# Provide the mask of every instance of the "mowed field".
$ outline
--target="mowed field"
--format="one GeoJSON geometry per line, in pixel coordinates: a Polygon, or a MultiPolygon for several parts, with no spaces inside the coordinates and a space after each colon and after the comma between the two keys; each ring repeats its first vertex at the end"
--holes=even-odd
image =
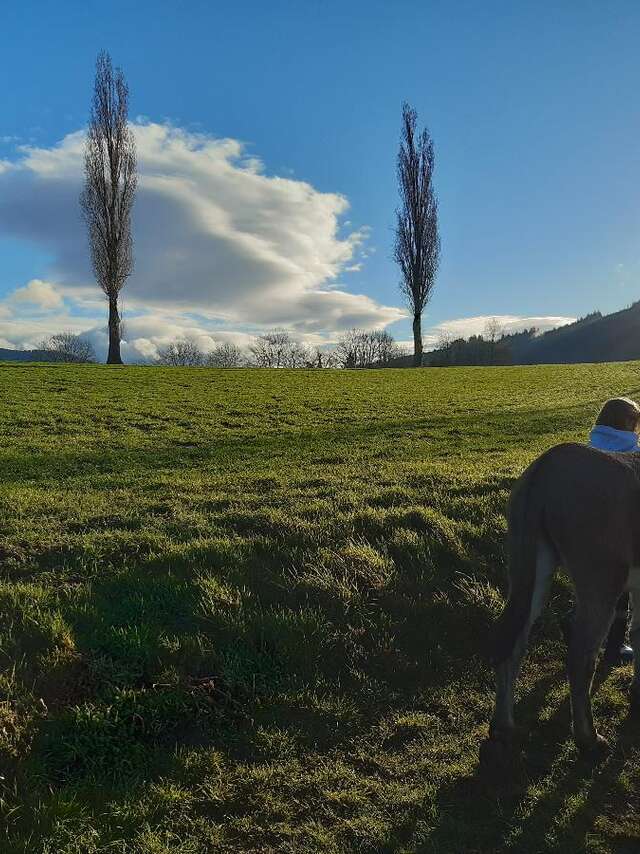
{"type": "Polygon", "coordinates": [[[481,653],[505,588],[504,511],[511,482],[538,453],[558,441],[584,439],[603,399],[620,393],[640,395],[640,363],[614,365],[362,371],[284,371],[21,365],[0,368],[0,852],[39,854],[247,852],[638,852],[640,845],[640,725],[626,719],[630,668],[600,674],[595,699],[596,717],[614,749],[598,767],[579,758],[570,738],[560,619],[571,598],[565,582],[556,581],[550,608],[537,629],[520,686],[517,714],[524,729],[522,758],[502,785],[490,785],[477,774],[479,742],[487,733],[494,683],[481,653]]]}

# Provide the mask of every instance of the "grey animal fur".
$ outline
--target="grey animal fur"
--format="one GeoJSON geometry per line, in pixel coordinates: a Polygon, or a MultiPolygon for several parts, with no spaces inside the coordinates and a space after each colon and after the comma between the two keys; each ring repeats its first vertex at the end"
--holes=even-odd
{"type": "Polygon", "coordinates": [[[594,727],[590,693],[598,653],[613,618],[616,602],[624,589],[631,589],[634,616],[630,638],[636,654],[632,698],[640,699],[640,505],[640,454],[609,453],[569,442],[553,448],[534,461],[515,484],[509,501],[508,532],[510,590],[507,604],[496,625],[492,648],[497,684],[495,709],[484,751],[486,758],[495,744],[510,745],[514,728],[514,689],[531,627],[543,609],[550,581],[556,568],[562,565],[574,582],[576,601],[575,622],[569,644],[567,665],[570,687],[574,737],[578,747],[587,752],[606,744],[594,727]]]}

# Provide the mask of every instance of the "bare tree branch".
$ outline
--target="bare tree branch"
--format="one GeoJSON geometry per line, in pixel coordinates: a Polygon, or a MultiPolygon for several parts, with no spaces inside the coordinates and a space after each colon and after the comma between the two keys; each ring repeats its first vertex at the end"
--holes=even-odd
{"type": "Polygon", "coordinates": [[[131,214],[137,182],[135,141],[128,123],[128,88],[121,69],[113,70],[110,55],[103,51],[98,56],[90,118],[85,147],[85,184],[80,200],[84,220],[87,226],[91,258],[95,276],[109,303],[109,343],[108,364],[121,364],[120,346],[121,334],[118,296],[133,268],[133,243],[131,227],[131,214]]]}
{"type": "Polygon", "coordinates": [[[210,367],[227,368],[234,368],[243,366],[246,362],[246,357],[242,350],[236,345],[230,342],[226,342],[218,345],[209,353],[206,360],[206,364],[210,367]]]}
{"type": "Polygon", "coordinates": [[[90,341],[70,331],[65,331],[51,336],[38,344],[38,349],[47,352],[48,359],[53,362],[86,363],[92,363],[96,361],[95,351],[90,341]]]}
{"type": "Polygon", "coordinates": [[[399,287],[413,315],[414,355],[414,366],[422,366],[422,313],[431,296],[439,263],[440,243],[438,232],[438,204],[433,185],[433,177],[435,158],[432,140],[426,127],[418,135],[416,130],[417,114],[406,102],[403,106],[401,140],[397,163],[397,177],[401,203],[396,212],[397,222],[395,236],[394,257],[400,268],[401,276],[399,287]]]}
{"type": "Polygon", "coordinates": [[[156,364],[163,366],[180,367],[199,367],[203,365],[205,361],[205,357],[203,352],[193,340],[189,339],[181,339],[175,341],[164,347],[158,349],[156,364]]]}
{"type": "Polygon", "coordinates": [[[378,367],[386,365],[402,354],[400,349],[393,338],[388,332],[381,330],[370,331],[359,329],[352,329],[342,335],[336,347],[336,356],[338,364],[344,368],[357,368],[378,367]]]}
{"type": "Polygon", "coordinates": [[[323,349],[317,345],[310,353],[309,366],[320,369],[330,369],[340,367],[338,355],[335,349],[323,349]]]}
{"type": "Polygon", "coordinates": [[[497,360],[498,343],[504,335],[504,330],[502,325],[496,317],[491,317],[486,323],[484,328],[483,337],[489,346],[489,352],[490,364],[495,364],[497,360]]]}

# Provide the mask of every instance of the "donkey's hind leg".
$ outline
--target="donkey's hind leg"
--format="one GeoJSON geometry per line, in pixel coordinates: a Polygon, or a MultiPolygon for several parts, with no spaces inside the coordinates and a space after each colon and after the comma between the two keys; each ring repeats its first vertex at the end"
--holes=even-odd
{"type": "Polygon", "coordinates": [[[630,643],[633,649],[634,655],[634,675],[631,690],[631,700],[630,713],[635,717],[640,717],[640,568],[634,566],[630,571],[627,586],[631,593],[632,615],[630,631],[630,643]]]}
{"type": "Polygon", "coordinates": [[[531,628],[543,609],[548,594],[549,584],[557,564],[555,552],[547,542],[541,539],[538,543],[536,561],[536,577],[529,616],[515,644],[511,655],[496,668],[496,701],[494,714],[490,727],[490,738],[506,741],[510,739],[514,729],[513,713],[515,685],[520,671],[522,659],[525,653],[531,628]]]}
{"type": "Polygon", "coordinates": [[[622,567],[613,568],[600,565],[585,575],[584,570],[580,575],[572,574],[576,580],[576,592],[577,602],[575,623],[568,649],[568,673],[570,685],[574,738],[579,748],[588,751],[607,743],[596,731],[593,720],[590,693],[597,657],[614,615],[615,606],[623,589],[627,569],[622,567]],[[600,582],[605,578],[609,583],[605,586],[600,582]]]}

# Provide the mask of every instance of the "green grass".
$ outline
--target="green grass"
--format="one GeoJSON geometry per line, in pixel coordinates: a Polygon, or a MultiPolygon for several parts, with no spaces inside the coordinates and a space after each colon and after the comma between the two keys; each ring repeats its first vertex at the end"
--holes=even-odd
{"type": "Polygon", "coordinates": [[[537,631],[519,690],[518,717],[528,733],[513,778],[494,788],[477,776],[478,745],[486,733],[494,685],[481,651],[505,587],[504,509],[511,482],[534,456],[557,441],[584,438],[602,400],[617,393],[640,394],[640,364],[351,372],[233,371],[21,365],[0,367],[0,851],[4,854],[256,852],[633,852],[640,836],[640,728],[626,719],[629,668],[601,675],[594,703],[601,727],[614,746],[610,757],[596,768],[580,761],[571,740],[558,617],[570,594],[561,578],[555,585],[552,607],[537,631]]]}

